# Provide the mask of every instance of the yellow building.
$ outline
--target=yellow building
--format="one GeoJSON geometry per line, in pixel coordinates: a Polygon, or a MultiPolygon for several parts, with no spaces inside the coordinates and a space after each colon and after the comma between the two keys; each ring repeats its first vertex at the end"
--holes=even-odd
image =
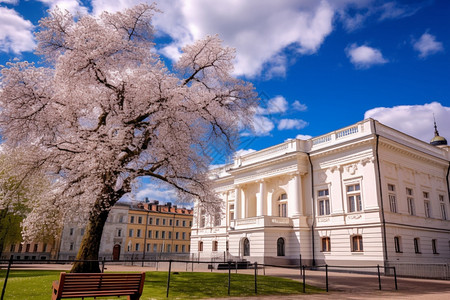
{"type": "Polygon", "coordinates": [[[127,258],[140,259],[145,258],[147,259],[159,257],[158,255],[170,253],[187,254],[190,252],[190,239],[193,216],[193,212],[191,209],[179,208],[175,205],[168,203],[161,205],[157,200],[150,203],[140,203],[136,205],[132,205],[129,209],[125,248],[125,255],[127,258]]]}

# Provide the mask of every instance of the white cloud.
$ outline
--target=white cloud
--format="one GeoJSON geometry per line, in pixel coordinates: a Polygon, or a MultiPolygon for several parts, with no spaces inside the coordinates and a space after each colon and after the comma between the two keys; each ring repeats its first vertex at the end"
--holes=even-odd
{"type": "Polygon", "coordinates": [[[32,51],[36,45],[34,39],[32,32],[33,26],[30,21],[26,20],[15,11],[15,10],[3,7],[0,7],[0,51],[5,52],[11,52],[17,54],[27,51],[32,51]]]}
{"type": "Polygon", "coordinates": [[[417,51],[419,52],[419,57],[424,58],[432,54],[443,51],[444,50],[443,46],[441,42],[436,41],[436,37],[428,33],[424,33],[419,39],[419,40],[413,42],[413,48],[417,51]]]}
{"type": "Polygon", "coordinates": [[[347,57],[348,56],[351,62],[356,68],[361,69],[365,69],[369,68],[374,65],[380,64],[384,64],[388,62],[383,56],[380,50],[365,45],[359,46],[355,45],[357,44],[353,44],[346,48],[347,57]]]}
{"type": "Polygon", "coordinates": [[[287,111],[288,107],[288,103],[286,99],[282,96],[278,95],[273,98],[269,99],[266,104],[266,108],[258,107],[256,111],[257,114],[272,114],[283,113],[287,111]]]}
{"type": "Polygon", "coordinates": [[[18,4],[19,0],[0,0],[0,3],[3,3],[15,5],[18,4]]]}
{"type": "Polygon", "coordinates": [[[309,124],[305,121],[300,119],[281,119],[278,125],[278,130],[301,129],[308,125],[309,124]]]}
{"type": "Polygon", "coordinates": [[[380,8],[381,13],[380,20],[391,19],[396,19],[408,17],[414,15],[418,10],[422,8],[420,5],[412,5],[410,4],[406,5],[402,5],[395,2],[387,2],[389,3],[384,3],[380,8]]]}
{"type": "Polygon", "coordinates": [[[43,3],[49,7],[50,9],[54,9],[56,6],[62,10],[66,10],[73,14],[74,15],[83,15],[88,13],[88,9],[78,0],[38,0],[38,1],[43,3]]]}
{"type": "Polygon", "coordinates": [[[308,135],[304,135],[300,134],[296,136],[296,139],[307,140],[312,138],[312,136],[308,135]]]}
{"type": "Polygon", "coordinates": [[[294,110],[301,111],[305,111],[307,110],[307,106],[306,105],[301,103],[297,100],[296,100],[292,103],[292,107],[294,110]]]}
{"type": "Polygon", "coordinates": [[[237,151],[236,151],[234,155],[232,156],[234,157],[238,157],[246,155],[257,151],[253,149],[241,149],[237,151]]]}
{"type": "Polygon", "coordinates": [[[260,136],[264,136],[269,134],[274,128],[275,127],[273,122],[268,118],[264,116],[259,115],[255,115],[253,119],[253,129],[252,131],[253,135],[260,136]]]}
{"type": "Polygon", "coordinates": [[[164,202],[175,202],[178,200],[178,196],[176,190],[168,187],[163,187],[157,184],[151,183],[145,183],[137,192],[135,198],[138,200],[143,200],[147,198],[151,200],[156,200],[164,202]]]}
{"type": "Polygon", "coordinates": [[[428,142],[434,137],[433,118],[433,114],[435,116],[440,135],[450,141],[450,107],[446,107],[437,102],[432,102],[432,103],[421,105],[406,105],[390,107],[379,107],[366,111],[364,118],[372,118],[377,120],[384,124],[422,140],[428,142]]]}

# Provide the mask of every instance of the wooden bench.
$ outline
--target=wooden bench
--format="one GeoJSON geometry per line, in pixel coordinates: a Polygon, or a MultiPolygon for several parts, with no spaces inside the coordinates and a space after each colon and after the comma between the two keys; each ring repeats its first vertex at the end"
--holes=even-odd
{"type": "Polygon", "coordinates": [[[112,296],[128,296],[127,300],[136,300],[140,298],[143,290],[145,276],[145,272],[139,273],[69,273],[61,272],[59,281],[54,281],[53,284],[52,300],[55,300],[65,298],[78,298],[112,296]]]}

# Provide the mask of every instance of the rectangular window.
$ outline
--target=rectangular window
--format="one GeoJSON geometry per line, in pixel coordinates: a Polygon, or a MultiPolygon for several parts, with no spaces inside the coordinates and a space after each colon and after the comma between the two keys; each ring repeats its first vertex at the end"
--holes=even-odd
{"type": "Polygon", "coordinates": [[[170,230],[168,233],[168,239],[172,239],[172,233],[170,230]]]}
{"type": "Polygon", "coordinates": [[[192,227],[192,221],[189,222],[189,227],[192,227]]]}
{"type": "Polygon", "coordinates": [[[169,243],[167,246],[167,252],[169,252],[170,254],[171,250],[171,246],[169,243]]]}
{"type": "Polygon", "coordinates": [[[142,218],[140,215],[138,218],[138,224],[142,224],[142,218]]]}
{"type": "Polygon", "coordinates": [[[69,249],[70,251],[74,250],[74,243],[72,243],[74,242],[70,243],[69,249]]]}
{"type": "Polygon", "coordinates": [[[130,216],[130,223],[134,223],[134,219],[135,217],[134,216],[130,216]]]}
{"type": "Polygon", "coordinates": [[[184,245],[182,245],[182,253],[185,253],[186,251],[186,246],[184,245]]]}
{"type": "Polygon", "coordinates": [[[159,239],[159,231],[155,231],[155,239],[159,239]]]}
{"type": "Polygon", "coordinates": [[[186,221],[184,219],[182,222],[182,226],[185,227],[186,227],[186,221]]]}
{"type": "Polygon", "coordinates": [[[45,243],[44,242],[43,249],[42,251],[45,252],[47,251],[47,244],[45,243]]]}
{"type": "Polygon", "coordinates": [[[415,215],[415,207],[414,203],[413,190],[410,188],[406,188],[407,200],[408,209],[408,213],[411,215],[415,215]]]}
{"type": "Polygon", "coordinates": [[[34,244],[33,251],[33,252],[37,252],[38,250],[38,244],[34,244]]]}
{"type": "Polygon", "coordinates": [[[279,203],[278,208],[278,215],[281,217],[286,217],[287,215],[287,204],[285,203],[279,203]]]}
{"type": "Polygon", "coordinates": [[[330,237],[323,237],[321,240],[321,246],[322,246],[321,248],[322,252],[330,252],[331,250],[331,248],[330,237]]]}
{"type": "Polygon", "coordinates": [[[161,238],[164,239],[166,238],[166,231],[162,231],[161,234],[161,238]]]}
{"type": "Polygon", "coordinates": [[[179,237],[179,232],[176,232],[175,235],[175,239],[177,239],[178,241],[179,237]]]}
{"type": "Polygon", "coordinates": [[[395,238],[394,236],[394,242],[395,252],[398,253],[402,253],[401,248],[401,241],[400,237],[396,236],[395,238]]]}
{"type": "Polygon", "coordinates": [[[74,233],[74,228],[70,228],[69,233],[69,234],[71,237],[74,233]]]}
{"type": "Polygon", "coordinates": [[[179,220],[176,220],[176,226],[179,227],[179,220]]]}
{"type": "Polygon", "coordinates": [[[15,252],[15,244],[11,244],[13,245],[10,245],[10,252],[15,252]]]}
{"type": "Polygon", "coordinates": [[[137,229],[137,235],[135,236],[140,237],[141,237],[141,229],[137,229]]]}
{"type": "Polygon", "coordinates": [[[388,184],[388,195],[390,207],[390,211],[394,213],[398,212],[397,211],[396,195],[395,190],[395,185],[392,184],[388,184]]]}
{"type": "Polygon", "coordinates": [[[148,236],[146,237],[151,238],[152,238],[152,230],[148,230],[148,236]]]}
{"type": "Polygon", "coordinates": [[[82,228],[80,232],[80,235],[83,236],[85,232],[85,228],[82,228]]]}
{"type": "Polygon", "coordinates": [[[169,226],[172,226],[173,224],[173,220],[171,218],[169,221],[169,226]]]}
{"type": "Polygon", "coordinates": [[[149,243],[147,243],[146,247],[146,251],[149,252],[151,251],[151,244],[149,243]]]}
{"type": "Polygon", "coordinates": [[[153,219],[151,216],[149,219],[149,225],[152,225],[153,223],[153,219]]]}
{"type": "Polygon", "coordinates": [[[362,202],[360,190],[360,184],[358,183],[359,184],[348,185],[346,189],[347,190],[348,208],[349,212],[357,212],[362,211],[362,202]]]}
{"type": "Polygon", "coordinates": [[[414,238],[414,247],[415,253],[419,254],[421,253],[420,248],[420,243],[419,238],[414,238]]]}
{"type": "Polygon", "coordinates": [[[186,232],[183,232],[182,235],[182,239],[185,240],[186,238],[186,232]]]}
{"type": "Polygon", "coordinates": [[[330,213],[329,195],[329,191],[328,189],[318,190],[318,200],[319,214],[320,216],[325,215],[329,215],[330,213]]]}
{"type": "Polygon", "coordinates": [[[26,248],[25,252],[30,252],[30,244],[26,244],[26,248]]]}
{"type": "Polygon", "coordinates": [[[141,244],[137,243],[135,245],[135,251],[139,251],[140,249],[140,245],[141,244]]]}
{"type": "Polygon", "coordinates": [[[18,252],[20,252],[18,253],[22,252],[23,248],[23,245],[21,244],[19,244],[18,252]]]}
{"type": "Polygon", "coordinates": [[[213,241],[212,244],[212,251],[218,251],[218,241],[213,241]]]}
{"type": "Polygon", "coordinates": [[[153,252],[157,252],[157,244],[153,244],[153,252]]]}
{"type": "Polygon", "coordinates": [[[358,235],[352,237],[352,252],[362,252],[363,250],[363,241],[362,236],[358,235]]]}
{"type": "Polygon", "coordinates": [[[431,218],[431,210],[430,201],[425,200],[424,203],[424,207],[425,217],[427,218],[431,218]]]}
{"type": "Polygon", "coordinates": [[[436,239],[432,239],[432,248],[433,254],[438,254],[437,249],[437,241],[436,239]]]}
{"type": "Polygon", "coordinates": [[[133,237],[133,229],[130,229],[129,232],[129,237],[133,237]]]}
{"type": "Polygon", "coordinates": [[[447,215],[446,208],[445,204],[444,197],[443,195],[439,195],[440,206],[441,214],[441,219],[443,220],[447,220],[447,215]]]}
{"type": "Polygon", "coordinates": [[[160,221],[159,223],[160,219],[158,218],[156,218],[156,225],[159,225],[160,221]]]}
{"type": "Polygon", "coordinates": [[[162,225],[164,225],[165,227],[166,223],[166,219],[163,218],[162,221],[162,225]]]}
{"type": "Polygon", "coordinates": [[[178,253],[179,247],[179,245],[175,245],[175,252],[178,253]]]}

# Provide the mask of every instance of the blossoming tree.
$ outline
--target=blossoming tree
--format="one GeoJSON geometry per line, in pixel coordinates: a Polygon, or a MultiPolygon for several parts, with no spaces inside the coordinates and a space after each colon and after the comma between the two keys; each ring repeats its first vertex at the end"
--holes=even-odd
{"type": "MultiPolygon", "coordinates": [[[[46,67],[39,67],[27,62],[10,63],[2,72],[0,92],[0,124],[5,144],[16,147],[28,148],[27,163],[20,167],[24,172],[30,167],[42,169],[48,174],[58,174],[60,185],[57,201],[37,205],[29,216],[26,229],[31,237],[35,229],[33,225],[48,206],[63,213],[45,214],[46,219],[77,215],[86,215],[88,222],[76,260],[97,260],[102,231],[110,209],[121,197],[130,192],[137,178],[145,176],[172,186],[183,196],[200,199],[201,202],[215,202],[206,173],[209,160],[205,153],[210,143],[222,143],[225,148],[232,146],[236,140],[239,128],[248,124],[257,101],[252,85],[232,76],[234,50],[223,46],[217,37],[211,36],[185,47],[178,62],[169,70],[157,53],[152,38],[154,30],[150,22],[156,7],[147,5],[139,5],[123,12],[102,14],[98,17],[86,16],[75,19],[69,13],[56,10],[40,21],[40,30],[36,35],[38,43],[37,53],[45,57],[46,67]]],[[[98,263],[78,262],[73,265],[72,272],[100,272],[98,263]]]]}

